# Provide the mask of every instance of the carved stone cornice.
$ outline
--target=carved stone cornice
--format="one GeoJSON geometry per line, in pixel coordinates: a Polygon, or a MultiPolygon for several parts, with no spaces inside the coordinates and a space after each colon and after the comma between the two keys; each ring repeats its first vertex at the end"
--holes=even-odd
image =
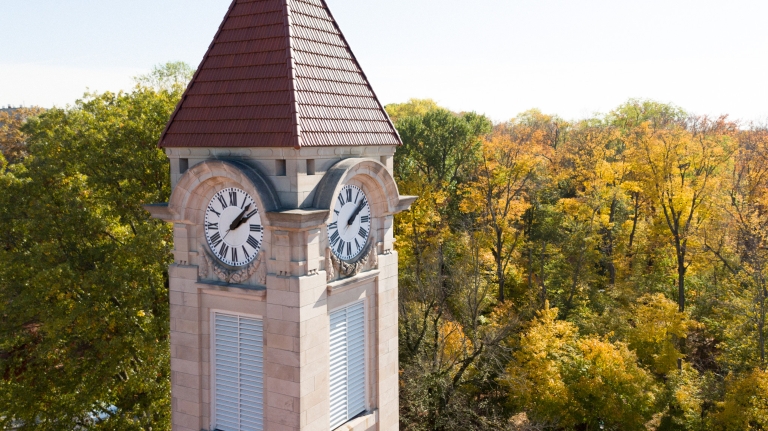
{"type": "Polygon", "coordinates": [[[373,242],[369,240],[363,252],[363,257],[354,262],[346,262],[338,258],[332,251],[330,247],[326,247],[326,267],[327,283],[334,280],[348,278],[356,275],[364,271],[374,269],[378,267],[378,260],[376,248],[373,242]]]}
{"type": "Polygon", "coordinates": [[[236,270],[232,270],[221,265],[215,259],[208,255],[207,249],[201,247],[204,251],[200,253],[201,261],[199,267],[199,274],[201,279],[207,279],[211,272],[218,278],[225,283],[239,284],[246,283],[255,273],[257,276],[257,282],[265,286],[267,277],[266,266],[264,263],[264,250],[260,250],[258,256],[248,265],[243,268],[236,270]]]}

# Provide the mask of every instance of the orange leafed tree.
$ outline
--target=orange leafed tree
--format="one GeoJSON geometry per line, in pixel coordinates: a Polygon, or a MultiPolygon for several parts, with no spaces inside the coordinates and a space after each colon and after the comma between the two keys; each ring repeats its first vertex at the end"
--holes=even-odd
{"type": "Polygon", "coordinates": [[[0,111],[0,151],[10,163],[16,163],[27,155],[26,138],[21,129],[21,128],[29,117],[37,116],[44,111],[41,107],[21,107],[20,108],[10,109],[0,111]]]}
{"type": "Polygon", "coordinates": [[[504,302],[507,276],[509,267],[522,239],[521,217],[530,206],[529,193],[535,186],[538,177],[542,175],[547,160],[552,150],[552,130],[541,126],[545,124],[553,124],[552,118],[533,111],[521,119],[497,126],[491,136],[486,139],[483,146],[481,159],[474,180],[469,182],[465,188],[465,199],[462,204],[462,209],[478,215],[478,225],[487,229],[488,241],[493,256],[498,287],[497,297],[500,302],[504,302]]]}

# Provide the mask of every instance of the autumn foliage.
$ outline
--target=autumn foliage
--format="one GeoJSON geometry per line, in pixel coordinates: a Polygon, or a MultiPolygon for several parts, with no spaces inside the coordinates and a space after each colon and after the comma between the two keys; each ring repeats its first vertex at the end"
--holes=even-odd
{"type": "MultiPolygon", "coordinates": [[[[399,257],[400,429],[410,431],[523,430],[768,430],[768,379],[765,350],[768,261],[768,127],[720,118],[695,117],[671,105],[633,100],[602,116],[571,122],[533,110],[498,125],[475,113],[454,113],[426,99],[386,107],[405,144],[396,152],[394,168],[401,194],[420,196],[409,211],[398,215],[394,226],[399,257]]],[[[130,93],[88,95],[67,109],[19,110],[0,115],[0,428],[42,429],[170,429],[167,272],[172,236],[169,227],[149,219],[141,204],[166,200],[170,191],[167,159],[155,144],[190,74],[184,64],[170,64],[141,79],[130,93]]]]}
{"type": "Polygon", "coordinates": [[[426,99],[388,107],[406,145],[396,154],[395,169],[401,192],[421,196],[411,211],[398,217],[396,228],[401,263],[400,296],[401,430],[599,430],[766,430],[765,342],[768,175],[768,129],[757,125],[689,115],[677,107],[634,99],[605,115],[572,123],[534,110],[495,126],[478,114],[449,112],[426,99]]]}

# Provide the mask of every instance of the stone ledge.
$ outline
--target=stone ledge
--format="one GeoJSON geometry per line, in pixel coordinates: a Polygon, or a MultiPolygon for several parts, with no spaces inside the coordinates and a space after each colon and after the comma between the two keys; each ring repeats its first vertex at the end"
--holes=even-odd
{"type": "Polygon", "coordinates": [[[376,269],[361,273],[351,277],[329,283],[327,286],[328,295],[337,294],[349,290],[374,279],[380,275],[380,270],[376,269]]]}
{"type": "Polygon", "coordinates": [[[171,211],[168,203],[156,203],[154,204],[147,204],[142,206],[146,211],[150,213],[151,217],[162,220],[167,222],[171,222],[178,216],[171,211]]]}
{"type": "Polygon", "coordinates": [[[329,214],[330,210],[320,209],[308,209],[306,210],[298,209],[284,211],[267,213],[270,223],[273,227],[290,230],[306,230],[320,227],[325,221],[329,214]]]}
{"type": "Polygon", "coordinates": [[[394,213],[399,213],[410,209],[411,205],[419,198],[416,196],[400,195],[398,203],[394,213]]]}
{"type": "Polygon", "coordinates": [[[364,431],[370,428],[376,424],[378,413],[378,409],[370,412],[366,412],[359,416],[336,428],[334,431],[364,431]]]}
{"type": "Polygon", "coordinates": [[[261,298],[265,298],[267,293],[265,286],[258,286],[234,284],[216,281],[200,281],[196,283],[203,290],[202,293],[225,296],[240,297],[251,299],[255,297],[261,298]]]}

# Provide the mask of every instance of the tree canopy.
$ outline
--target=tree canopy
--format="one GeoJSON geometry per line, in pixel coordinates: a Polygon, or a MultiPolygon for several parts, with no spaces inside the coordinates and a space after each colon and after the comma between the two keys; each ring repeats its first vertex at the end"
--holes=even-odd
{"type": "Polygon", "coordinates": [[[183,85],[155,89],[139,83],[130,93],[88,94],[71,107],[50,109],[30,119],[14,133],[23,136],[24,150],[14,154],[13,164],[3,163],[0,170],[0,273],[0,376],[0,427],[18,426],[22,429],[68,430],[80,427],[112,429],[170,429],[169,323],[166,267],[171,260],[172,231],[163,223],[151,220],[141,206],[145,203],[166,201],[170,191],[168,161],[156,145],[161,131],[180,97],[183,85]]]}
{"type": "MultiPolygon", "coordinates": [[[[403,430],[764,430],[768,428],[768,380],[765,347],[768,258],[768,130],[764,126],[690,115],[677,106],[633,99],[608,113],[573,122],[532,109],[498,125],[479,113],[453,112],[430,100],[415,100],[386,107],[405,144],[395,154],[394,169],[401,194],[419,195],[411,210],[396,217],[394,226],[399,256],[400,425],[403,430]]],[[[131,92],[90,94],[66,108],[16,110],[0,114],[0,401],[0,427],[42,430],[101,429],[128,430],[170,430],[169,314],[167,265],[171,262],[171,228],[149,218],[141,204],[166,201],[170,192],[168,161],[156,143],[193,70],[182,63],[169,63],[139,78],[131,92]]]]}
{"type": "Polygon", "coordinates": [[[421,195],[410,211],[395,218],[400,264],[401,429],[430,430],[584,430],[588,429],[645,430],[764,429],[766,389],[761,384],[765,368],[765,196],[767,130],[762,126],[690,115],[677,106],[633,99],[605,115],[573,122],[532,110],[490,128],[481,115],[446,111],[431,101],[414,100],[388,107],[405,144],[396,156],[396,177],[403,192],[421,195]]]}

